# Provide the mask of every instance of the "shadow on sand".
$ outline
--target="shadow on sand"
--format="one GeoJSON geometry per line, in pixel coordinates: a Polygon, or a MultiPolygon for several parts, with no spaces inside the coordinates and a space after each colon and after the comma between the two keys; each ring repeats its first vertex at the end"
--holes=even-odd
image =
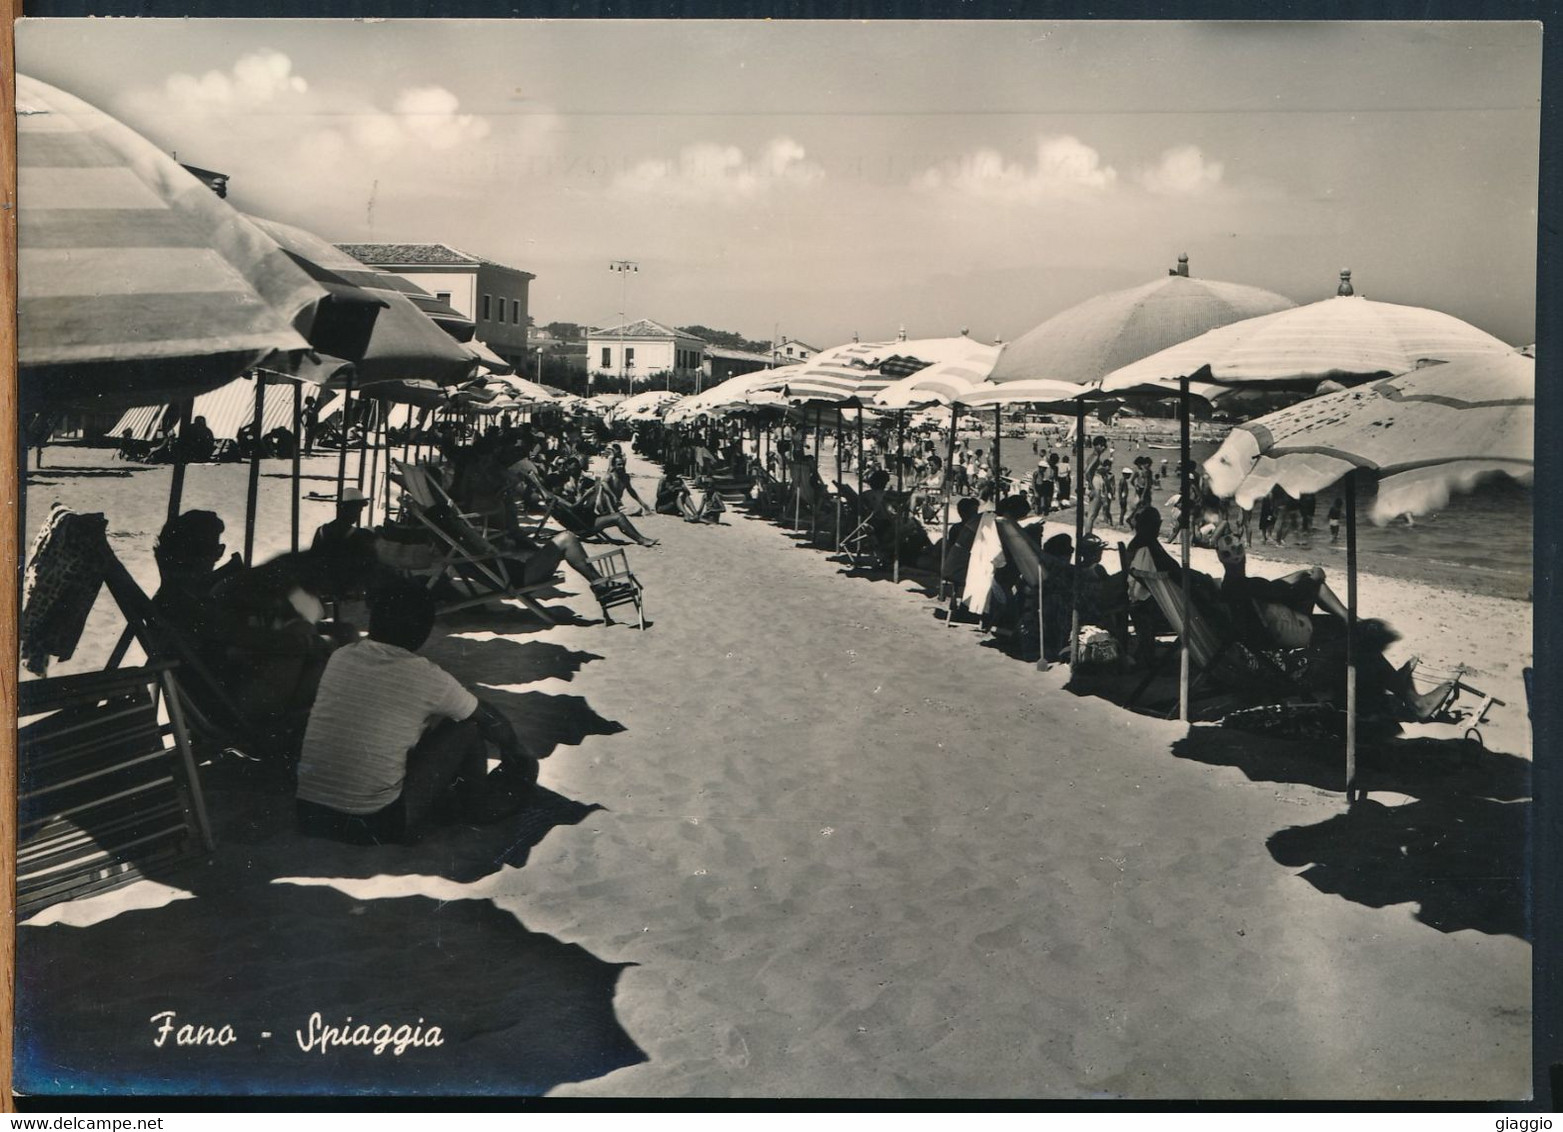
{"type": "Polygon", "coordinates": [[[33,1094],[436,1094],[459,1093],[536,1095],[562,1082],[588,1079],[646,1059],[613,1014],[613,993],[624,964],[609,963],[527,927],[486,900],[435,900],[422,896],[361,900],[330,887],[272,883],[232,869],[212,868],[192,899],[120,915],[85,929],[59,925],[19,929],[16,1049],[17,1087],[33,1094]],[[403,1049],[351,1046],[304,1050],[314,1013],[325,1023],[439,1027],[442,1046],[403,1049]],[[153,1015],[173,1010],[176,1023],[231,1027],[232,1044],[179,1046],[173,1033],[159,1049],[153,1015]]]}
{"type": "MultiPolygon", "coordinates": [[[[16,1066],[18,1088],[36,1094],[450,1094],[532,1095],[644,1061],[646,1056],[619,1023],[612,1004],[622,965],[533,930],[486,895],[448,891],[527,864],[531,852],[557,827],[578,824],[600,808],[539,786],[521,811],[489,825],[436,824],[414,845],[353,846],[299,834],[286,771],[227,756],[203,767],[202,778],[218,848],[210,858],[143,865],[145,877],[191,894],[160,907],[125,910],[88,926],[24,925],[18,928],[16,1066]],[[314,1014],[326,1025],[440,1027],[441,1046],[303,1048],[314,1014]],[[177,1029],[158,1047],[155,1014],[174,1011],[174,1026],[206,1024],[224,1044],[179,1045],[177,1029]]],[[[549,643],[447,638],[432,640],[429,651],[469,684],[477,678],[516,684],[552,677],[568,678],[598,656],[549,643]]],[[[594,712],[583,697],[486,689],[481,693],[514,721],[525,745],[536,754],[626,729],[594,712]]]]}
{"type": "Polygon", "coordinates": [[[602,659],[599,654],[568,649],[562,645],[541,641],[520,642],[501,637],[480,640],[457,636],[445,636],[431,642],[419,651],[431,660],[464,679],[480,681],[488,686],[529,683],[550,679],[571,680],[585,664],[602,659]]]}
{"type": "Polygon", "coordinates": [[[131,478],[137,471],[149,470],[150,466],[141,465],[127,468],[81,468],[51,467],[35,468],[27,471],[26,484],[29,487],[57,485],[61,480],[68,480],[98,478],[131,478]]]}
{"type": "MultiPolygon", "coordinates": [[[[1516,756],[1489,751],[1469,739],[1391,739],[1364,748],[1359,755],[1359,782],[1366,791],[1410,796],[1414,801],[1390,806],[1369,798],[1320,823],[1280,830],[1267,838],[1267,847],[1278,864],[1303,870],[1300,875],[1320,890],[1372,907],[1414,902],[1417,920],[1441,931],[1471,930],[1529,938],[1526,869],[1526,833],[1530,819],[1530,763],[1516,756]]],[[[1332,791],[1344,791],[1343,755],[1338,743],[1293,741],[1249,735],[1222,727],[1196,726],[1171,748],[1177,757],[1237,768],[1253,781],[1292,782],[1332,791]]]]}

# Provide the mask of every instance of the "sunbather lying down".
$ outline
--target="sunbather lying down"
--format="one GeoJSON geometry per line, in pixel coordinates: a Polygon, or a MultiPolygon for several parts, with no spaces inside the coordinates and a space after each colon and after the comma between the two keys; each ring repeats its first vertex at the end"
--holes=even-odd
{"type": "MultiPolygon", "coordinates": [[[[1255,648],[1289,650],[1309,648],[1343,663],[1348,610],[1328,586],[1323,568],[1315,566],[1275,579],[1252,578],[1246,574],[1246,551],[1236,533],[1224,530],[1216,539],[1216,550],[1224,571],[1221,592],[1239,638],[1255,648]],[[1325,622],[1321,640],[1321,623],[1312,616],[1317,608],[1332,616],[1325,622]]],[[[1353,660],[1358,670],[1359,690],[1370,695],[1377,691],[1392,695],[1410,720],[1427,721],[1446,707],[1458,690],[1454,682],[1445,682],[1424,693],[1417,692],[1412,679],[1416,659],[1397,669],[1382,654],[1387,646],[1400,638],[1397,632],[1379,619],[1358,619],[1353,660]]]]}

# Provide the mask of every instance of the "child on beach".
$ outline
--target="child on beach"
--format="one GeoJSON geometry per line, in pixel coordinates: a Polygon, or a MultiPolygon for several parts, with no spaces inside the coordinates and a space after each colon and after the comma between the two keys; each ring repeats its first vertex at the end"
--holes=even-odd
{"type": "Polygon", "coordinates": [[[1344,511],[1342,498],[1337,496],[1333,501],[1327,517],[1330,534],[1330,541],[1332,545],[1338,543],[1340,527],[1344,511]]]}

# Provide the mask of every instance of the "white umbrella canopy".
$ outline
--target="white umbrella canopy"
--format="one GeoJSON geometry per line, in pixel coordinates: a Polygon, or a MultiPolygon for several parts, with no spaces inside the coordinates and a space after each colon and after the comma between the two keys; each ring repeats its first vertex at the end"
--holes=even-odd
{"type": "Polygon", "coordinates": [[[1376,475],[1379,491],[1370,517],[1380,525],[1401,514],[1421,515],[1444,507],[1453,491],[1469,490],[1484,478],[1502,475],[1523,483],[1532,482],[1534,470],[1535,359],[1513,350],[1434,365],[1374,383],[1317,397],[1237,427],[1205,465],[1214,491],[1248,508],[1278,485],[1294,497],[1328,488],[1356,468],[1376,475]]]}
{"type": "Polygon", "coordinates": [[[785,391],[792,401],[814,400],[838,403],[855,400],[867,405],[889,386],[912,373],[945,366],[951,379],[966,382],[979,380],[991,369],[1000,349],[963,336],[943,338],[850,343],[822,351],[807,362],[772,371],[773,379],[760,388],[785,391]]]}
{"type": "Polygon", "coordinates": [[[1296,303],[1281,295],[1255,287],[1172,274],[1144,285],[1092,298],[1053,316],[1006,346],[989,379],[998,383],[1043,378],[1086,385],[1119,368],[1217,327],[1293,307],[1296,303]]]}
{"type": "Polygon", "coordinates": [[[1178,378],[1210,367],[1202,378],[1217,386],[1265,384],[1303,388],[1327,380],[1345,383],[1409,372],[1422,362],[1432,360],[1450,362],[1484,355],[1512,353],[1513,347],[1454,316],[1426,308],[1379,302],[1348,294],[1215,329],[1116,370],[1102,379],[1102,391],[1122,391],[1159,386],[1175,388],[1178,378]]]}
{"type": "Polygon", "coordinates": [[[665,390],[647,390],[619,401],[609,413],[614,419],[648,419],[647,414],[651,416],[659,416],[662,409],[681,400],[683,395],[665,390]]]}
{"type": "Polygon", "coordinates": [[[518,401],[532,403],[557,403],[562,400],[543,386],[531,380],[512,375],[494,375],[489,378],[489,384],[506,389],[511,397],[518,401]]]}
{"type": "Polygon", "coordinates": [[[1034,403],[1059,408],[1071,407],[1089,387],[1062,381],[1041,378],[1003,383],[985,382],[961,393],[953,399],[953,403],[969,408],[987,408],[1023,403],[1034,403]]]}
{"type": "Polygon", "coordinates": [[[761,407],[785,406],[786,400],[780,393],[772,390],[771,386],[780,370],[769,369],[735,376],[684,399],[669,409],[664,419],[670,423],[692,419],[701,415],[725,415],[761,407]]]}

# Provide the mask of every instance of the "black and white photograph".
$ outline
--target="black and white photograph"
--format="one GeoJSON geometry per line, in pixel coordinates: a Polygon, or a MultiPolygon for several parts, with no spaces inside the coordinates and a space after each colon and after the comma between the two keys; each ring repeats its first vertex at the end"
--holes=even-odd
{"type": "Polygon", "coordinates": [[[364,1097],[1278,1103],[1533,1102],[1533,525],[1542,25],[1517,22],[26,19],[16,25],[19,615],[14,1091],[29,1097],[364,1097]]]}

